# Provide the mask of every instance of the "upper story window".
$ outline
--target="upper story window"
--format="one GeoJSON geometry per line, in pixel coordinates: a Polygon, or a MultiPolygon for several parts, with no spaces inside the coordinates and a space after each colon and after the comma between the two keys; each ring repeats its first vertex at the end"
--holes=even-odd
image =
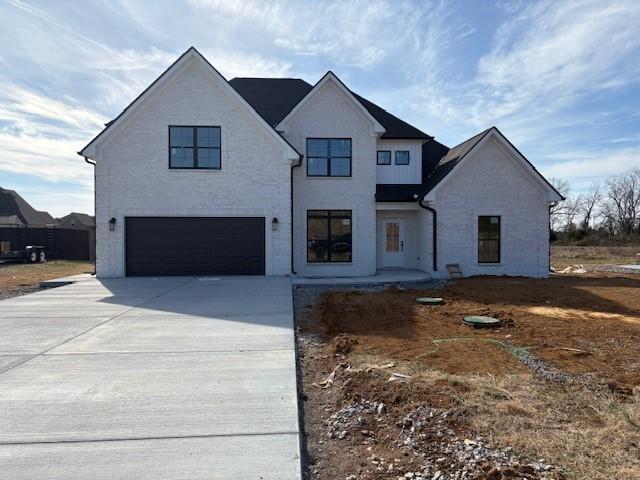
{"type": "Polygon", "coordinates": [[[172,169],[221,169],[221,142],[220,127],[211,127],[199,126],[195,127],[187,126],[169,126],[169,167],[172,169]]]}
{"type": "Polygon", "coordinates": [[[391,151],[378,151],[377,154],[377,165],[391,165],[391,151]]]}
{"type": "Polygon", "coordinates": [[[478,216],[478,263],[500,263],[501,220],[500,216],[478,216]]]}
{"type": "Polygon", "coordinates": [[[395,164],[398,165],[409,165],[410,161],[410,156],[409,151],[395,151],[395,164]]]}
{"type": "Polygon", "coordinates": [[[351,139],[329,139],[309,138],[307,141],[307,175],[312,176],[347,177],[351,176],[351,139]]]}

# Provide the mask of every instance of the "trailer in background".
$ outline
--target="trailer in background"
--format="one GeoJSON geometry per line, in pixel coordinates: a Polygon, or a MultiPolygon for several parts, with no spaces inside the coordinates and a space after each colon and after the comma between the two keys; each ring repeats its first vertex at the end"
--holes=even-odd
{"type": "Polygon", "coordinates": [[[0,260],[5,260],[22,261],[30,263],[42,263],[46,262],[46,250],[44,246],[29,245],[22,249],[18,250],[10,250],[11,247],[10,242],[0,242],[0,260]]]}

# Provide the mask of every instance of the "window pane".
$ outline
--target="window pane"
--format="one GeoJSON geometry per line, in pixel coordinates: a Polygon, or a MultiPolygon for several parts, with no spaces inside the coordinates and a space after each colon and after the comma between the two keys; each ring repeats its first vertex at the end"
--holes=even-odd
{"type": "Polygon", "coordinates": [[[351,211],[347,210],[333,210],[329,212],[331,212],[331,216],[335,218],[336,217],[348,217],[350,220],[351,216],[351,211]]]}
{"type": "Polygon", "coordinates": [[[308,241],[308,262],[326,262],[329,260],[328,253],[328,242],[324,241],[308,241]]]}
{"type": "Polygon", "coordinates": [[[347,262],[351,261],[351,243],[341,242],[334,242],[331,246],[331,262],[347,262]]]}
{"type": "Polygon", "coordinates": [[[197,129],[197,141],[199,147],[220,147],[220,128],[216,127],[201,127],[197,129]]]}
{"type": "Polygon", "coordinates": [[[307,142],[307,155],[310,157],[328,157],[328,140],[324,139],[308,139],[307,142]]]}
{"type": "Polygon", "coordinates": [[[328,162],[326,158],[313,158],[309,157],[308,160],[308,175],[313,176],[328,176],[328,162]]]}
{"type": "Polygon", "coordinates": [[[480,216],[478,219],[478,261],[481,263],[496,263],[500,262],[500,216],[480,216]]]}
{"type": "Polygon", "coordinates": [[[308,217],[318,217],[327,218],[329,214],[329,211],[325,210],[309,210],[308,213],[308,217]]]}
{"type": "Polygon", "coordinates": [[[391,163],[391,152],[389,151],[378,151],[377,154],[377,164],[380,165],[390,165],[391,163]]]}
{"type": "Polygon", "coordinates": [[[189,127],[170,127],[170,145],[173,147],[192,147],[194,144],[193,132],[193,128],[189,127]]]}
{"type": "Polygon", "coordinates": [[[317,218],[309,217],[308,220],[308,240],[311,241],[324,240],[328,240],[328,218],[317,218]]]}
{"type": "Polygon", "coordinates": [[[479,246],[478,261],[481,263],[496,263],[500,261],[499,254],[499,240],[479,240],[479,246]]]}
{"type": "Polygon", "coordinates": [[[480,216],[478,219],[478,239],[489,239],[500,240],[500,218],[497,216],[480,216]]]}
{"type": "Polygon", "coordinates": [[[396,151],[395,154],[395,161],[396,165],[408,165],[409,163],[409,151],[396,151]]]}
{"type": "Polygon", "coordinates": [[[220,149],[216,148],[198,148],[198,167],[203,168],[220,169],[220,149]]]}
{"type": "MultiPolygon", "coordinates": [[[[332,218],[331,221],[331,226],[330,261],[341,262],[351,261],[352,236],[351,229],[351,218],[332,218]]],[[[333,217],[334,212],[330,212],[333,217]]]]}
{"type": "Polygon", "coordinates": [[[331,158],[331,170],[330,172],[331,176],[351,176],[350,163],[350,158],[331,158]]]}
{"type": "Polygon", "coordinates": [[[194,161],[193,148],[180,148],[172,147],[170,150],[170,166],[174,168],[194,168],[194,161]]]}
{"type": "Polygon", "coordinates": [[[351,139],[330,139],[330,155],[333,157],[351,157],[351,139]]]}

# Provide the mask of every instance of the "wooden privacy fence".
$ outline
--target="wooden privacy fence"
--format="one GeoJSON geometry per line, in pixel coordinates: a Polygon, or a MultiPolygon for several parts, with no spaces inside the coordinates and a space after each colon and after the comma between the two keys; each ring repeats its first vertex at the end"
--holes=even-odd
{"type": "Polygon", "coordinates": [[[55,227],[14,227],[0,227],[0,242],[9,243],[9,250],[21,250],[30,245],[44,246],[48,259],[84,260],[95,261],[95,229],[87,229],[55,227]]]}

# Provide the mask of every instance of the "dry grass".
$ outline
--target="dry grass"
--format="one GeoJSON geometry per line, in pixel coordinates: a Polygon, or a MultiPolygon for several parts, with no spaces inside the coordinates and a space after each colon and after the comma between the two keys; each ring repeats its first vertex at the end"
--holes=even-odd
{"type": "Polygon", "coordinates": [[[35,264],[13,263],[0,264],[0,293],[6,293],[19,288],[36,286],[41,282],[55,278],[83,273],[92,273],[94,270],[94,265],[88,262],[80,261],[56,260],[41,264],[35,264]]]}
{"type": "Polygon", "coordinates": [[[503,377],[463,377],[456,379],[469,387],[467,392],[462,394],[462,405],[474,413],[470,417],[471,424],[478,432],[488,432],[493,443],[505,447],[510,446],[525,454],[563,467],[569,474],[569,478],[596,480],[617,478],[640,480],[640,402],[636,399],[614,395],[606,392],[578,386],[560,386],[542,381],[527,375],[510,375],[503,377]]]}
{"type": "Polygon", "coordinates": [[[627,264],[640,263],[640,261],[635,255],[640,252],[640,247],[608,247],[586,246],[551,246],[551,263],[554,268],[562,268],[569,265],[584,264],[627,264]]]}

